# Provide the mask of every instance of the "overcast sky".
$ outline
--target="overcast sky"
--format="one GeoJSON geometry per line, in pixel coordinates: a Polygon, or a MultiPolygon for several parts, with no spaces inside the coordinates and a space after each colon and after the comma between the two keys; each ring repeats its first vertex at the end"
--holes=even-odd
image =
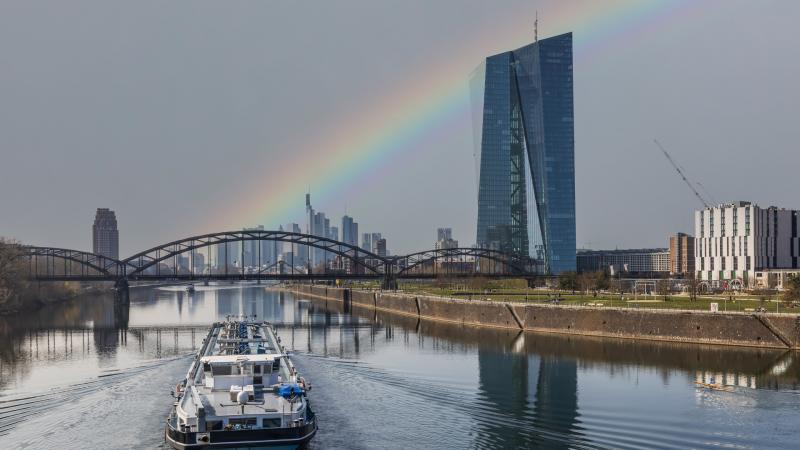
{"type": "Polygon", "coordinates": [[[474,244],[477,206],[470,112],[455,113],[443,133],[435,125],[403,143],[402,157],[380,159],[334,187],[302,179],[302,166],[328,150],[324,145],[307,147],[343,130],[357,135],[351,124],[373,119],[385,111],[375,107],[393,98],[431,89],[426,80],[444,74],[467,92],[470,73],[487,56],[531,42],[533,14],[539,9],[541,37],[573,31],[576,44],[574,64],[578,246],[598,248],[666,246],[669,233],[692,230],[692,211],[700,205],[651,141],[658,137],[693,179],[702,183],[715,201],[752,200],[761,204],[800,208],[800,153],[797,144],[800,67],[800,2],[727,0],[680,3],[617,1],[604,3],[615,17],[605,17],[596,0],[578,1],[355,1],[285,2],[117,1],[0,1],[0,235],[32,244],[91,249],[91,224],[96,207],[114,208],[120,223],[121,256],[184,236],[262,223],[269,228],[292,221],[303,224],[303,196],[308,185],[321,201],[314,205],[339,221],[346,208],[365,231],[382,231],[394,254],[433,247],[436,226],[450,226],[463,245],[474,244]],[[245,213],[230,204],[274,191],[270,180],[278,173],[299,174],[288,187],[297,207],[271,215],[270,205],[255,200],[245,213]],[[575,14],[574,28],[562,16],[575,14]],[[592,14],[604,28],[592,27],[592,14]]]}

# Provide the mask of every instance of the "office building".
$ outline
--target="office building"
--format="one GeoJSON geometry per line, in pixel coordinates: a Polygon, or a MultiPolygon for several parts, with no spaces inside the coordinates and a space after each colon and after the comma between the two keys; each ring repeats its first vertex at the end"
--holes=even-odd
{"type": "Polygon", "coordinates": [[[240,249],[241,247],[239,242],[228,242],[220,244],[216,244],[215,255],[215,267],[219,270],[224,272],[226,266],[229,272],[233,268],[239,267],[240,263],[241,255],[240,249]]]}
{"type": "Polygon", "coordinates": [[[695,242],[694,237],[683,233],[679,233],[669,237],[669,255],[670,253],[669,271],[671,276],[686,276],[694,273],[695,254],[694,256],[695,242]]]}
{"type": "Polygon", "coordinates": [[[338,227],[334,226],[329,226],[329,232],[327,237],[332,240],[339,241],[339,231],[338,227]]]}
{"type": "Polygon", "coordinates": [[[477,71],[471,85],[482,88],[482,95],[475,95],[476,109],[481,115],[479,154],[477,246],[543,259],[545,271],[555,274],[576,269],[575,180],[574,159],[572,33],[568,33],[538,41],[515,50],[488,57],[483,70],[477,71]]]}
{"type": "Polygon", "coordinates": [[[382,234],[380,233],[371,233],[371,243],[372,245],[371,250],[374,254],[378,240],[382,239],[382,234]]]}
{"type": "Polygon", "coordinates": [[[197,274],[201,274],[205,272],[206,265],[205,260],[205,255],[195,250],[191,256],[193,265],[193,272],[197,274]]]}
{"type": "Polygon", "coordinates": [[[578,272],[610,271],[619,272],[625,272],[625,276],[660,277],[669,273],[669,251],[665,247],[655,249],[634,249],[612,250],[578,250],[577,255],[577,266],[578,272]]]}
{"type": "MultiPolygon", "coordinates": [[[[261,242],[256,240],[242,242],[242,254],[241,256],[244,267],[255,268],[259,267],[262,263],[261,242]]],[[[243,231],[263,231],[264,229],[263,225],[259,225],[251,228],[244,228],[243,231]]]]}
{"type": "Polygon", "coordinates": [[[775,207],[762,208],[750,202],[740,201],[695,211],[695,269],[700,279],[719,287],[781,287],[788,275],[799,272],[800,254],[800,242],[798,230],[798,215],[800,211],[775,207]]]}
{"type": "Polygon", "coordinates": [[[93,243],[93,253],[115,259],[119,259],[119,234],[115,212],[107,208],[98,208],[97,210],[92,229],[93,243]]]}
{"type": "Polygon", "coordinates": [[[437,228],[437,240],[435,244],[435,249],[439,250],[442,249],[453,249],[458,248],[458,241],[453,239],[452,238],[452,228],[437,228]]]}
{"type": "Polygon", "coordinates": [[[372,243],[371,234],[369,233],[363,233],[362,237],[362,241],[361,248],[364,250],[371,252],[372,250],[372,243]]]}
{"type": "Polygon", "coordinates": [[[352,217],[346,215],[342,217],[342,242],[355,246],[358,246],[358,239],[359,235],[358,230],[358,223],[354,221],[352,217]]]}
{"type": "Polygon", "coordinates": [[[379,256],[384,257],[388,256],[387,245],[386,239],[381,238],[374,242],[375,248],[373,252],[379,256]]]}
{"type": "MultiPolygon", "coordinates": [[[[285,253],[286,252],[291,252],[292,254],[294,265],[297,267],[306,266],[309,260],[312,256],[312,252],[316,249],[312,247],[304,245],[287,243],[283,243],[285,253]]],[[[286,231],[299,234],[301,233],[301,226],[296,223],[290,223],[286,225],[286,231]]]]}

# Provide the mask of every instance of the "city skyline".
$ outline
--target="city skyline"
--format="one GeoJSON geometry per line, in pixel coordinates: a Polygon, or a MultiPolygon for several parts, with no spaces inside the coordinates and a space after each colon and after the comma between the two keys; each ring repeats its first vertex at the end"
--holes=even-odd
{"type": "Polygon", "coordinates": [[[701,181],[719,204],[739,199],[798,208],[790,192],[776,183],[741,184],[742,177],[793,182],[791,164],[763,164],[782,160],[792,144],[791,108],[800,100],[792,85],[799,68],[791,59],[791,18],[800,6],[785,1],[763,8],[744,2],[676,2],[518,2],[488,6],[480,2],[458,2],[460,17],[452,17],[452,3],[429,6],[422,18],[415,7],[348,2],[343,6],[318,5],[308,17],[310,34],[293,31],[302,6],[258,5],[247,11],[199,3],[191,20],[182,19],[182,6],[121,5],[121,10],[85,1],[82,15],[69,14],[74,8],[52,2],[52,17],[22,2],[2,4],[0,52],[9,58],[0,85],[5,101],[0,107],[0,150],[9,162],[0,168],[0,203],[5,207],[0,234],[26,243],[89,249],[86,220],[99,205],[115,210],[125,229],[120,255],[193,234],[303,221],[302,196],[309,186],[318,198],[317,207],[339,217],[345,211],[369,231],[378,229],[390,236],[393,253],[420,250],[417,238],[443,223],[454,225],[455,238],[465,245],[474,243],[477,190],[468,82],[470,74],[485,56],[532,42],[534,13],[539,10],[539,36],[553,36],[570,30],[574,32],[577,246],[595,248],[655,247],[677,231],[692,232],[692,213],[699,206],[651,142],[658,137],[694,181],[701,181]],[[774,87],[766,92],[747,90],[739,99],[729,94],[744,85],[774,87]],[[743,138],[729,131],[744,128],[754,131],[743,138]],[[748,54],[751,62],[742,66],[741,54],[748,54]],[[150,19],[163,14],[163,23],[150,19]]]}

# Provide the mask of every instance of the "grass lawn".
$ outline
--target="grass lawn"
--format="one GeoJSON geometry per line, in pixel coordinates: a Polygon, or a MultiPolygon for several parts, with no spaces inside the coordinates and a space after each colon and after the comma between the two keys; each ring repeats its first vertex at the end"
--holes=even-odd
{"type": "Polygon", "coordinates": [[[553,291],[538,289],[492,289],[488,291],[478,292],[464,288],[438,287],[431,284],[401,283],[400,290],[410,294],[430,295],[459,298],[528,303],[547,303],[558,296],[560,305],[591,306],[605,306],[639,308],[651,308],[697,310],[710,311],[710,303],[717,303],[720,311],[754,311],[763,306],[769,312],[800,312],[800,307],[791,308],[773,298],[764,302],[754,296],[745,294],[733,295],[715,295],[699,296],[694,302],[686,295],[670,295],[666,301],[663,296],[647,295],[639,295],[635,297],[629,293],[625,293],[622,298],[617,294],[601,293],[596,296],[577,293],[553,291]]]}

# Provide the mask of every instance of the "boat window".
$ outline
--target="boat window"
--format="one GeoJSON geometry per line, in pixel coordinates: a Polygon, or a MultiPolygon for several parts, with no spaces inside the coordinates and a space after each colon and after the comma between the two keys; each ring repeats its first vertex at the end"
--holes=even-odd
{"type": "Polygon", "coordinates": [[[280,358],[276,358],[273,362],[272,368],[274,372],[275,371],[279,370],[280,366],[280,358]]]}
{"type": "Polygon", "coordinates": [[[229,425],[236,427],[237,425],[243,428],[255,427],[257,423],[257,418],[232,418],[228,420],[229,425]]]}
{"type": "Polygon", "coordinates": [[[223,422],[218,420],[213,420],[215,421],[207,421],[206,426],[208,431],[218,431],[223,429],[223,422]]]}
{"type": "Polygon", "coordinates": [[[255,365],[254,368],[254,374],[261,374],[262,365],[255,365]]]}
{"type": "Polygon", "coordinates": [[[203,364],[203,368],[204,372],[208,372],[211,371],[211,365],[207,362],[203,364]]]}
{"type": "Polygon", "coordinates": [[[252,376],[253,374],[253,366],[249,365],[245,365],[247,366],[241,366],[241,368],[239,374],[241,375],[252,376]]]}
{"type": "Polygon", "coordinates": [[[216,376],[227,375],[231,375],[233,374],[232,370],[231,370],[233,366],[223,365],[212,365],[211,370],[212,368],[212,375],[216,376]]]}
{"type": "Polygon", "coordinates": [[[263,428],[280,428],[281,426],[281,419],[279,418],[272,418],[270,419],[263,419],[263,428]]]}

